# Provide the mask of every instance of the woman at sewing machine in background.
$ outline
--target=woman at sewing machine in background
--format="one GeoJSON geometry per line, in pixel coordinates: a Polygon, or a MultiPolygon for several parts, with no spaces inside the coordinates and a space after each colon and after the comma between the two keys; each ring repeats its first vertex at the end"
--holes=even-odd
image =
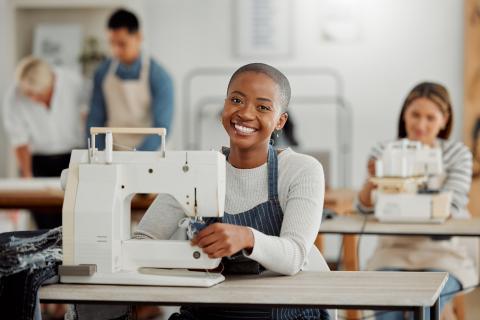
{"type": "MultiPolygon", "coordinates": [[[[230,147],[223,150],[227,160],[225,214],[218,223],[212,223],[197,233],[192,240],[192,245],[197,245],[212,258],[222,258],[225,273],[259,273],[266,270],[291,276],[304,269],[324,271],[329,270],[318,250],[312,245],[320,227],[324,193],[324,176],[321,164],[312,157],[296,153],[290,149],[276,150],[270,143],[271,133],[282,129],[288,118],[286,111],[290,98],[290,86],[288,80],[280,71],[266,64],[254,63],[242,67],[233,74],[229,83],[221,120],[230,140],[230,147]]],[[[271,319],[326,319],[329,315],[322,309],[300,309],[245,310],[238,308],[223,309],[202,307],[188,308],[182,307],[180,314],[173,315],[170,319],[237,319],[242,318],[271,319]]],[[[176,233],[178,221],[185,217],[183,211],[173,198],[167,195],[159,195],[141,221],[135,234],[137,238],[169,239],[176,233]]]]}
{"type": "MultiPolygon", "coordinates": [[[[451,218],[468,218],[469,214],[467,210],[468,198],[468,193],[470,189],[472,168],[472,157],[470,151],[462,143],[448,140],[452,129],[453,119],[453,112],[448,91],[444,86],[435,83],[425,82],[417,85],[410,91],[401,109],[398,128],[398,139],[407,138],[414,141],[419,141],[426,145],[440,147],[442,151],[443,164],[446,175],[441,188],[452,192],[451,218]]],[[[455,238],[439,240],[432,239],[428,237],[381,237],[377,248],[372,257],[368,262],[367,269],[391,271],[403,270],[418,271],[449,271],[449,279],[442,293],[451,293],[473,285],[478,281],[473,261],[468,255],[465,248],[459,244],[455,238]]],[[[365,213],[373,211],[372,191],[376,187],[367,179],[358,196],[357,206],[360,211],[365,213]]],[[[374,175],[375,160],[380,158],[385,147],[386,143],[379,143],[371,152],[368,163],[368,173],[370,177],[374,175]]],[[[384,312],[377,312],[376,318],[383,320],[404,319],[403,312],[384,312]]],[[[441,296],[441,309],[455,294],[441,296]]]]}

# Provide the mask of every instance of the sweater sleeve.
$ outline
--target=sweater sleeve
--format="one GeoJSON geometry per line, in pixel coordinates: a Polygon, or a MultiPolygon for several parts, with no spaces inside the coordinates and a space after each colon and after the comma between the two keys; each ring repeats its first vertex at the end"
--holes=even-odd
{"type": "Polygon", "coordinates": [[[303,266],[317,236],[321,222],[325,189],[323,168],[320,163],[313,160],[294,178],[289,186],[289,190],[286,203],[280,236],[270,236],[251,228],[254,236],[254,246],[251,254],[247,256],[261,264],[267,269],[281,274],[290,275],[296,274],[303,266]]]}
{"type": "Polygon", "coordinates": [[[133,234],[133,238],[140,239],[144,239],[146,238],[163,240],[170,239],[178,229],[178,224],[179,220],[185,217],[185,214],[179,203],[171,195],[165,194],[159,194],[147,210],[133,234]]]}
{"type": "Polygon", "coordinates": [[[469,200],[468,194],[470,190],[472,178],[472,154],[464,144],[458,142],[446,150],[445,149],[444,160],[444,164],[447,166],[446,171],[446,177],[442,189],[444,191],[451,191],[452,193],[451,213],[454,218],[468,218],[469,216],[466,208],[469,200]]]}
{"type": "MultiPolygon", "coordinates": [[[[380,142],[382,143],[377,143],[371,150],[368,157],[367,164],[371,159],[375,159],[375,160],[379,159],[382,155],[384,151],[386,143],[384,142],[380,142]]],[[[354,200],[354,208],[355,208],[361,213],[367,214],[369,213],[373,213],[374,209],[373,207],[368,207],[362,204],[359,198],[359,194],[358,193],[354,200]]],[[[367,179],[371,178],[370,177],[368,171],[367,174],[367,179]]]]}

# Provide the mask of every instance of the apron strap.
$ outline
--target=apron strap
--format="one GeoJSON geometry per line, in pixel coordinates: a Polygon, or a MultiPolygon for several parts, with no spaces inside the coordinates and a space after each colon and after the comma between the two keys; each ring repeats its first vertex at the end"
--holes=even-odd
{"type": "MultiPolygon", "coordinates": [[[[145,79],[148,77],[149,73],[150,59],[146,54],[142,54],[140,70],[139,79],[145,79]]],[[[119,60],[117,59],[112,58],[109,68],[109,69],[107,73],[116,75],[115,74],[117,69],[119,65],[119,60]]]]}
{"type": "Polygon", "coordinates": [[[116,59],[112,58],[107,74],[115,75],[117,69],[119,64],[119,61],[116,59]]]}
{"type": "Polygon", "coordinates": [[[146,82],[149,82],[147,78],[149,75],[150,59],[146,54],[142,54],[141,67],[139,78],[139,79],[144,80],[146,80],[146,82]]]}
{"type": "Polygon", "coordinates": [[[230,152],[230,148],[228,147],[222,146],[221,151],[224,156],[225,156],[227,161],[228,161],[228,157],[230,152]]]}

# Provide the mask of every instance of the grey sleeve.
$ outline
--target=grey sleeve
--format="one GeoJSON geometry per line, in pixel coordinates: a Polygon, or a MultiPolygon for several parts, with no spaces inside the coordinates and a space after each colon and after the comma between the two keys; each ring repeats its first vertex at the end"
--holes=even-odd
{"type": "Polygon", "coordinates": [[[169,239],[174,235],[178,228],[178,224],[179,220],[185,217],[185,214],[179,203],[171,195],[165,194],[159,194],[148,209],[138,225],[137,230],[133,233],[133,238],[138,239],[144,239],[146,238],[164,240],[169,239]]]}
{"type": "MultiPolygon", "coordinates": [[[[378,160],[382,156],[387,143],[388,142],[380,142],[375,145],[370,151],[367,162],[367,163],[372,159],[378,160]]],[[[356,194],[354,201],[354,208],[355,208],[361,213],[367,214],[368,213],[373,213],[374,211],[374,207],[368,207],[363,205],[359,199],[359,193],[356,194]]],[[[370,177],[367,171],[367,178],[368,180],[370,177]]]]}
{"type": "Polygon", "coordinates": [[[472,177],[472,170],[473,164],[472,155],[469,149],[464,145],[458,142],[454,147],[451,153],[451,157],[444,160],[448,161],[450,164],[446,172],[447,176],[442,189],[444,191],[451,191],[452,195],[451,212],[453,217],[468,217],[467,211],[467,207],[469,200],[469,192],[471,187],[472,177]]]}

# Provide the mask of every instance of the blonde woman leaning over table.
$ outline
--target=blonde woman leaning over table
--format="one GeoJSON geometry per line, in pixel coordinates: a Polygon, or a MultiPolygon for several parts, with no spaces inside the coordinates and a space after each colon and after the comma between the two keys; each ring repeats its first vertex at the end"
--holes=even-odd
{"type": "MultiPolygon", "coordinates": [[[[458,218],[465,219],[470,217],[467,208],[472,172],[472,155],[465,145],[460,142],[456,142],[449,139],[453,123],[453,112],[449,94],[446,88],[438,83],[424,82],[415,86],[407,96],[401,110],[398,125],[398,139],[405,138],[441,148],[444,168],[446,175],[441,189],[453,192],[451,210],[452,218],[458,218]]],[[[458,291],[476,284],[479,278],[472,259],[468,256],[466,248],[459,243],[457,238],[436,240],[429,237],[392,237],[379,237],[379,243],[374,253],[368,262],[367,269],[372,270],[399,271],[445,271],[449,273],[449,279],[442,293],[440,304],[441,309],[455,294],[444,294],[458,291]]],[[[357,207],[361,212],[368,213],[373,212],[373,204],[371,198],[371,193],[375,186],[367,180],[364,184],[358,196],[357,207]]],[[[368,173],[370,177],[374,174],[374,161],[381,156],[386,144],[381,142],[371,150],[368,163],[368,173]]],[[[376,314],[376,319],[387,320],[405,319],[403,312],[383,311],[376,314]]]]}
{"type": "MultiPolygon", "coordinates": [[[[42,59],[31,56],[22,59],[16,68],[16,76],[15,81],[5,95],[3,107],[3,122],[9,142],[15,153],[20,174],[22,178],[39,177],[59,177],[62,170],[68,167],[70,159],[71,150],[83,146],[83,128],[81,116],[82,108],[86,98],[85,87],[82,78],[77,74],[65,68],[52,66],[42,59]]],[[[32,212],[38,229],[50,229],[61,225],[61,212],[48,214],[32,212]]]]}

